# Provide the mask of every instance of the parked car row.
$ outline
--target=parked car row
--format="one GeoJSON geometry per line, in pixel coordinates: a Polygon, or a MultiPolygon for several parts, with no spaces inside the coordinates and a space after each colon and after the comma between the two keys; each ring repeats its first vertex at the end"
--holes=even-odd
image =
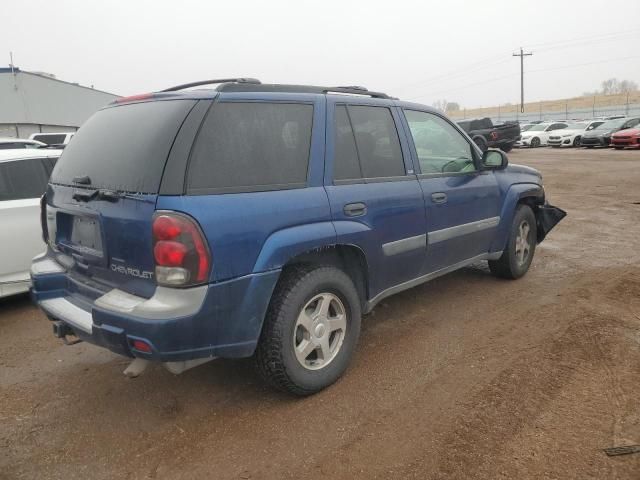
{"type": "Polygon", "coordinates": [[[518,147],[532,147],[549,146],[558,148],[565,147],[584,147],[588,148],[612,146],[617,149],[627,148],[640,148],[640,117],[624,117],[608,119],[597,119],[585,121],[555,122],[546,122],[521,125],[521,137],[514,145],[518,147]]]}

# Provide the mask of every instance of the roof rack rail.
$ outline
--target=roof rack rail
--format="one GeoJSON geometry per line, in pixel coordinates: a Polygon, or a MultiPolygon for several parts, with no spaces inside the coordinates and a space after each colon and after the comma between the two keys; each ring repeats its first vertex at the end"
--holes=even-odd
{"type": "Polygon", "coordinates": [[[369,91],[367,88],[360,86],[340,86],[338,87],[328,87],[323,90],[324,93],[339,93],[346,94],[365,95],[374,98],[389,99],[393,98],[384,93],[380,92],[369,91]]]}
{"type": "Polygon", "coordinates": [[[175,86],[162,90],[160,92],[169,92],[182,90],[188,88],[204,85],[227,83],[259,84],[261,84],[260,80],[253,78],[229,78],[225,79],[217,79],[194,82],[184,84],[175,86]]]}

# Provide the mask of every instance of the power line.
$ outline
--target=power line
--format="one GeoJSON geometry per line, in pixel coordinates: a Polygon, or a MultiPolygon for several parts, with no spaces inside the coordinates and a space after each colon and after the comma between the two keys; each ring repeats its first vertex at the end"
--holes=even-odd
{"type": "Polygon", "coordinates": [[[428,78],[420,81],[391,88],[390,90],[400,90],[418,86],[424,86],[429,84],[438,83],[442,81],[449,80],[458,76],[464,75],[493,66],[503,63],[507,61],[503,56],[498,57],[490,57],[486,59],[478,61],[459,69],[457,69],[451,72],[428,78]]]}
{"type": "MultiPolygon", "coordinates": [[[[640,33],[640,29],[635,29],[622,32],[612,32],[593,35],[586,37],[578,37],[556,41],[525,45],[526,49],[532,49],[535,47],[547,47],[542,49],[535,48],[536,53],[573,47],[608,41],[616,40],[640,33]]],[[[449,81],[454,78],[472,73],[507,62],[508,60],[501,56],[495,57],[489,57],[444,74],[437,75],[420,81],[389,88],[389,90],[405,90],[412,87],[431,85],[449,81]]]]}
{"type": "Polygon", "coordinates": [[[640,29],[635,29],[622,32],[612,32],[606,33],[573,38],[564,40],[558,40],[549,42],[545,42],[536,44],[525,44],[526,49],[536,49],[539,47],[543,47],[553,45],[558,45],[566,43],[570,43],[580,41],[591,41],[595,42],[603,40],[610,37],[626,36],[632,34],[640,33],[640,29]]]}
{"type": "MultiPolygon", "coordinates": [[[[528,71],[529,74],[541,72],[565,69],[613,62],[640,58],[640,55],[612,58],[604,60],[553,67],[537,69],[528,71]]],[[[409,97],[408,100],[413,100],[443,93],[447,93],[465,89],[513,77],[518,74],[511,74],[492,78],[489,79],[439,91],[414,97],[409,97]]]]}

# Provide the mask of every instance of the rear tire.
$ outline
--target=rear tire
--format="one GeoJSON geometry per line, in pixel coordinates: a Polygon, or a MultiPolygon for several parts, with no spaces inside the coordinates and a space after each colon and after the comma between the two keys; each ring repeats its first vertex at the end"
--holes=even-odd
{"type": "Polygon", "coordinates": [[[255,356],[258,372],[267,383],[278,389],[295,395],[304,396],[315,393],[334,383],[342,375],[349,365],[359,337],[361,318],[360,298],[350,277],[342,271],[332,266],[308,267],[299,266],[284,272],[272,297],[255,356]]]}
{"type": "Polygon", "coordinates": [[[506,247],[501,257],[497,260],[492,260],[488,261],[490,270],[495,276],[508,279],[518,279],[527,273],[534,255],[537,241],[536,220],[535,216],[532,210],[528,205],[520,204],[517,208],[515,213],[506,247]]]}

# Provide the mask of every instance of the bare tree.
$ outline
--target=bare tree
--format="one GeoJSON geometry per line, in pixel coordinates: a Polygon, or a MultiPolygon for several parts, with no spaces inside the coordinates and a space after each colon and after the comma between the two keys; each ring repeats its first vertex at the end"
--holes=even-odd
{"type": "Polygon", "coordinates": [[[600,93],[605,95],[622,94],[633,92],[638,90],[638,84],[630,80],[623,80],[621,81],[616,78],[612,78],[607,80],[603,81],[601,85],[602,89],[600,93]]]}
{"type": "Polygon", "coordinates": [[[447,104],[448,103],[447,100],[443,99],[441,100],[437,100],[434,102],[432,106],[437,109],[443,112],[447,111],[446,110],[447,104]]]}
{"type": "Polygon", "coordinates": [[[437,109],[443,112],[451,112],[460,110],[460,105],[456,102],[449,102],[445,99],[441,99],[434,102],[432,106],[437,109]]]}
{"type": "Polygon", "coordinates": [[[638,91],[638,84],[630,80],[624,80],[620,82],[619,83],[619,93],[623,93],[624,94],[633,92],[638,91]]]}
{"type": "Polygon", "coordinates": [[[446,106],[446,111],[449,112],[459,111],[460,109],[460,105],[456,102],[448,102],[446,106]]]}

